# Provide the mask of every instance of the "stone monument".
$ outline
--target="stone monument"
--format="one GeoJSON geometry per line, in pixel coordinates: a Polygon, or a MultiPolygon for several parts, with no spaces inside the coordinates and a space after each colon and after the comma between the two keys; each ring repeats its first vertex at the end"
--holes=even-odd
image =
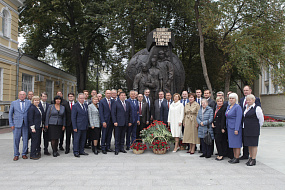
{"type": "Polygon", "coordinates": [[[185,73],[184,68],[182,63],[176,55],[172,53],[172,49],[175,44],[174,36],[170,29],[166,28],[157,28],[148,35],[146,48],[136,53],[132,58],[128,64],[126,71],[126,79],[129,90],[135,90],[142,94],[145,88],[150,89],[152,99],[157,99],[159,91],[169,92],[172,94],[181,92],[183,88],[185,80],[185,73]]]}

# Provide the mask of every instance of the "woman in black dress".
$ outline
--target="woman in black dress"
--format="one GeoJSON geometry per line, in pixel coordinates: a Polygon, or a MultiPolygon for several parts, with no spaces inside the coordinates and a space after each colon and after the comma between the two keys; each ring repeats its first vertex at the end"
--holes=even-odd
{"type": "Polygon", "coordinates": [[[214,109],[214,119],[212,125],[214,131],[214,135],[216,146],[218,153],[216,160],[219,161],[223,160],[223,157],[226,156],[227,152],[227,134],[225,130],[226,130],[226,120],[225,113],[227,108],[227,104],[224,104],[224,98],[222,97],[217,97],[216,100],[217,104],[214,109]]]}
{"type": "Polygon", "coordinates": [[[260,132],[260,128],[263,124],[264,120],[264,116],[261,107],[256,105],[255,102],[255,96],[251,94],[246,96],[246,107],[243,114],[243,122],[244,142],[244,146],[248,146],[250,156],[248,162],[245,164],[248,166],[252,166],[256,165],[256,160],[257,150],[260,132]]]}
{"type": "Polygon", "coordinates": [[[58,144],[58,140],[61,136],[63,130],[65,130],[66,119],[65,112],[65,107],[60,104],[62,100],[63,99],[59,96],[56,96],[54,99],[55,104],[50,105],[46,113],[45,127],[48,128],[48,134],[51,141],[51,143],[53,151],[53,156],[55,157],[59,156],[58,149],[57,150],[58,144]]]}

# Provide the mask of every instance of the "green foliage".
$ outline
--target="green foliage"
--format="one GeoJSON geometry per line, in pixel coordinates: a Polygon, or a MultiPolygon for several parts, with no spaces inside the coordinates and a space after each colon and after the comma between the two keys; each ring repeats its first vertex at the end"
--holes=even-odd
{"type": "Polygon", "coordinates": [[[263,126],[261,127],[284,127],[285,125],[285,123],[283,122],[264,122],[263,126]]]}

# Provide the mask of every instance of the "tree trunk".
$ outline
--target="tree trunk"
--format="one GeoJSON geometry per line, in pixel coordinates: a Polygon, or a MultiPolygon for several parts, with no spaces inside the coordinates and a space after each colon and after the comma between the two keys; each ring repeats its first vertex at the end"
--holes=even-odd
{"type": "Polygon", "coordinates": [[[79,93],[84,91],[86,87],[87,73],[87,62],[82,60],[81,50],[79,44],[75,43],[73,46],[73,55],[76,67],[77,86],[77,92],[79,93]]]}
{"type": "Polygon", "coordinates": [[[199,20],[200,19],[199,14],[199,9],[198,11],[199,4],[199,0],[196,0],[195,3],[194,8],[195,10],[196,22],[198,29],[200,40],[200,54],[201,60],[203,71],[203,73],[207,87],[210,90],[211,94],[211,98],[213,98],[213,93],[211,83],[208,76],[207,67],[205,59],[204,50],[204,39],[202,31],[202,26],[199,20]]]}
{"type": "Polygon", "coordinates": [[[225,96],[227,94],[230,88],[230,82],[231,74],[230,70],[227,70],[225,74],[225,92],[224,90],[225,96]]]}

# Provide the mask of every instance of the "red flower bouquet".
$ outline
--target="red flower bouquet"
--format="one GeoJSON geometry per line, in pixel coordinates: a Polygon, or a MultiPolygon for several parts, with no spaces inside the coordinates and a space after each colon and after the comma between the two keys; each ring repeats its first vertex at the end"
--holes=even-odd
{"type": "Polygon", "coordinates": [[[144,151],[145,149],[146,151],[147,147],[144,143],[140,142],[134,142],[130,147],[133,151],[135,154],[142,154],[144,151]]]}

